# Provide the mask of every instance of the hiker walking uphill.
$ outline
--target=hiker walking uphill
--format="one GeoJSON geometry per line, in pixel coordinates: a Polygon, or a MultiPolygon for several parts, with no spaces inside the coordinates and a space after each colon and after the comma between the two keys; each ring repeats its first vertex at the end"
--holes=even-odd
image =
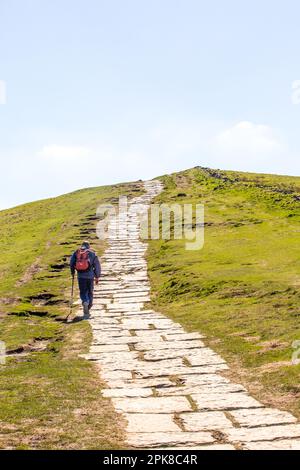
{"type": "Polygon", "coordinates": [[[91,250],[89,242],[82,242],[81,248],[75,251],[71,257],[70,262],[70,267],[73,278],[77,270],[78,283],[80,292],[80,296],[83,307],[84,318],[86,319],[90,317],[90,309],[92,308],[93,302],[94,280],[98,284],[101,273],[101,269],[99,259],[95,252],[91,250]]]}

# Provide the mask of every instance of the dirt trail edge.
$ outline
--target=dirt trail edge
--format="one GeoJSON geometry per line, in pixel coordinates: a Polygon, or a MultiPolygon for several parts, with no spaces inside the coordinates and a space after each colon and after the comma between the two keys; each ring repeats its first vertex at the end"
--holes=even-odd
{"type": "Polygon", "coordinates": [[[220,374],[229,367],[224,360],[211,349],[205,346],[202,335],[198,333],[186,333],[180,324],[174,322],[163,315],[148,308],[150,286],[147,274],[147,264],[144,256],[147,246],[140,238],[139,211],[148,209],[152,199],[162,191],[162,184],[158,181],[146,181],[144,185],[146,193],[131,200],[127,213],[118,228],[116,219],[110,218],[108,247],[102,259],[103,277],[95,292],[95,304],[90,322],[93,332],[93,343],[88,354],[83,357],[97,363],[101,376],[106,382],[108,388],[103,391],[103,396],[111,398],[116,410],[124,416],[127,422],[127,445],[137,448],[176,449],[300,449],[300,425],[295,417],[289,413],[266,407],[249,395],[243,386],[229,381],[220,374]]]}

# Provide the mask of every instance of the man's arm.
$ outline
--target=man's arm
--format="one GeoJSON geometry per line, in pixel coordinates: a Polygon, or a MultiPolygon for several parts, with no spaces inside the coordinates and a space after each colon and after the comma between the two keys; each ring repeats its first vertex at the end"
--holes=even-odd
{"type": "Polygon", "coordinates": [[[76,252],[74,252],[70,259],[70,268],[72,276],[74,276],[75,272],[76,256],[76,252]]]}
{"type": "Polygon", "coordinates": [[[98,280],[100,278],[101,274],[101,267],[99,259],[97,255],[95,255],[94,261],[93,265],[95,278],[98,280]]]}

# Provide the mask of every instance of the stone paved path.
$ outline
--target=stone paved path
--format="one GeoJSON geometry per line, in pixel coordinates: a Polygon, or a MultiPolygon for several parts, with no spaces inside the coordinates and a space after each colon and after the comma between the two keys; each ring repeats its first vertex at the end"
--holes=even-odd
{"type": "MultiPolygon", "coordinates": [[[[289,413],[265,407],[249,395],[243,386],[231,382],[222,376],[222,371],[229,369],[224,360],[203,342],[204,337],[198,333],[186,333],[180,325],[147,307],[150,289],[147,273],[147,265],[144,257],[147,245],[139,239],[139,222],[137,211],[132,211],[122,223],[121,233],[117,233],[115,220],[111,219],[109,245],[102,259],[103,277],[95,293],[95,304],[90,322],[92,327],[94,340],[87,358],[97,363],[101,377],[106,381],[108,388],[103,391],[104,397],[111,397],[116,410],[127,419],[127,441],[130,446],[138,448],[183,449],[300,449],[300,426],[295,417],[289,413]],[[129,228],[129,236],[126,230],[126,221],[129,228]]],[[[148,207],[151,201],[162,189],[159,181],[144,182],[147,193],[131,201],[140,207],[148,207]]]]}

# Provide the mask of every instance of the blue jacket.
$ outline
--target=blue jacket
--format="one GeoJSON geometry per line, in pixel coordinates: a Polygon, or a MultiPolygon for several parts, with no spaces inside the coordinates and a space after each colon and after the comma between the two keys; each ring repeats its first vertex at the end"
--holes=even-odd
{"type": "MultiPolygon", "coordinates": [[[[101,274],[101,269],[100,262],[96,253],[88,249],[89,253],[88,254],[90,262],[90,266],[89,270],[82,272],[77,272],[78,278],[85,279],[90,279],[99,278],[101,274]]],[[[75,271],[76,257],[77,249],[72,255],[70,259],[70,267],[72,275],[74,275],[75,271]]]]}

